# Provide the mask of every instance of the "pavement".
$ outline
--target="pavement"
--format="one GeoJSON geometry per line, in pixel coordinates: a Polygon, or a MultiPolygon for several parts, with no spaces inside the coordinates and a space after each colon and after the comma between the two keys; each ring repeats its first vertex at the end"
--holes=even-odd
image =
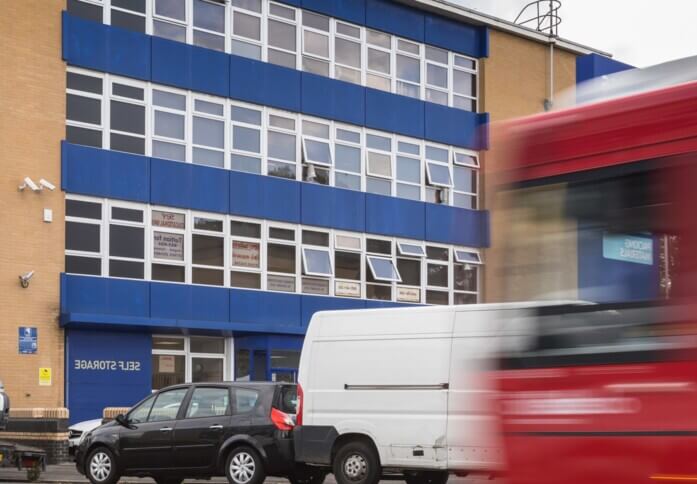
{"type": "MultiPolygon", "coordinates": [[[[33,482],[60,484],[88,484],[89,482],[85,477],[78,473],[73,463],[65,463],[67,464],[48,465],[46,471],[42,472],[38,480],[33,482]]],[[[15,469],[7,468],[0,468],[0,483],[24,483],[29,482],[27,478],[26,471],[19,471],[15,469]]],[[[501,480],[489,480],[485,477],[471,477],[465,478],[451,477],[447,484],[502,484],[501,480]]],[[[121,484],[147,484],[154,483],[154,480],[147,478],[139,478],[125,477],[118,482],[121,484]]],[[[209,480],[191,480],[187,479],[184,483],[189,484],[199,483],[218,484],[228,483],[225,478],[213,478],[209,480]]],[[[279,478],[267,478],[264,484],[290,484],[287,480],[279,478]]],[[[325,479],[325,484],[337,484],[332,475],[330,475],[325,479]]],[[[403,484],[403,481],[384,481],[384,484],[403,484]]]]}

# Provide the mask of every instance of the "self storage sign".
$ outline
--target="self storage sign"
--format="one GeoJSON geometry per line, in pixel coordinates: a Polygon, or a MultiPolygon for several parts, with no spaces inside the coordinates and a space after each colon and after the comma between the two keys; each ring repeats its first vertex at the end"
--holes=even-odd
{"type": "Polygon", "coordinates": [[[75,359],[73,368],[76,370],[95,371],[130,371],[137,372],[141,371],[141,364],[139,361],[117,360],[97,360],[75,359]]]}

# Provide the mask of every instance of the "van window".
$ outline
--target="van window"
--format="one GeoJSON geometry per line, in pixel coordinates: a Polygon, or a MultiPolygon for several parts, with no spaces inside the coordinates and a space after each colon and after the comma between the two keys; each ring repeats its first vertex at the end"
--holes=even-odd
{"type": "Polygon", "coordinates": [[[521,369],[610,364],[623,364],[661,361],[675,357],[675,349],[693,344],[693,337],[687,333],[687,313],[681,308],[664,305],[641,304],[616,304],[557,306],[539,308],[526,334],[517,336],[518,343],[505,350],[501,363],[502,369],[521,369]]]}

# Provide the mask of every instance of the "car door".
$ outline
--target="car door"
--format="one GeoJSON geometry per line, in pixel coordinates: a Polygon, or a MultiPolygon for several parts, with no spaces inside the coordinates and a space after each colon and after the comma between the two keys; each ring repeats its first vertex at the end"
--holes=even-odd
{"type": "Polygon", "coordinates": [[[230,392],[228,386],[221,386],[197,385],[193,390],[183,418],[178,421],[174,433],[174,465],[179,468],[207,470],[213,469],[217,462],[217,457],[231,420],[231,409],[230,392]]]}
{"type": "Polygon", "coordinates": [[[173,436],[180,409],[190,387],[180,387],[160,392],[144,403],[149,403],[151,407],[142,409],[140,407],[129,413],[129,428],[123,428],[120,434],[120,447],[124,468],[128,470],[140,470],[169,469],[174,465],[173,450],[173,436]],[[143,415],[147,412],[147,416],[143,415]]]}

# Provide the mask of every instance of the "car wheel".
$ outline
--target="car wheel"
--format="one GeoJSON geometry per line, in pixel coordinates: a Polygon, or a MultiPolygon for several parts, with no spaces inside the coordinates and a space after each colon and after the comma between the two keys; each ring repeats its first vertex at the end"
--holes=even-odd
{"type": "Polygon", "coordinates": [[[226,476],[230,484],[261,484],[265,478],[265,472],[260,458],[257,452],[250,447],[244,446],[233,449],[228,456],[226,460],[226,476]]]}
{"type": "Polygon", "coordinates": [[[378,456],[373,447],[362,441],[355,441],[347,443],[340,447],[336,454],[333,465],[333,473],[338,484],[376,484],[379,480],[381,473],[378,456]]]}
{"type": "Polygon", "coordinates": [[[405,474],[405,480],[407,484],[446,484],[450,474],[446,471],[425,471],[423,472],[417,472],[405,474]]]}
{"type": "Polygon", "coordinates": [[[91,452],[86,460],[85,471],[88,478],[92,484],[115,484],[119,479],[117,468],[117,463],[114,455],[110,450],[105,447],[98,447],[91,452]]]}

